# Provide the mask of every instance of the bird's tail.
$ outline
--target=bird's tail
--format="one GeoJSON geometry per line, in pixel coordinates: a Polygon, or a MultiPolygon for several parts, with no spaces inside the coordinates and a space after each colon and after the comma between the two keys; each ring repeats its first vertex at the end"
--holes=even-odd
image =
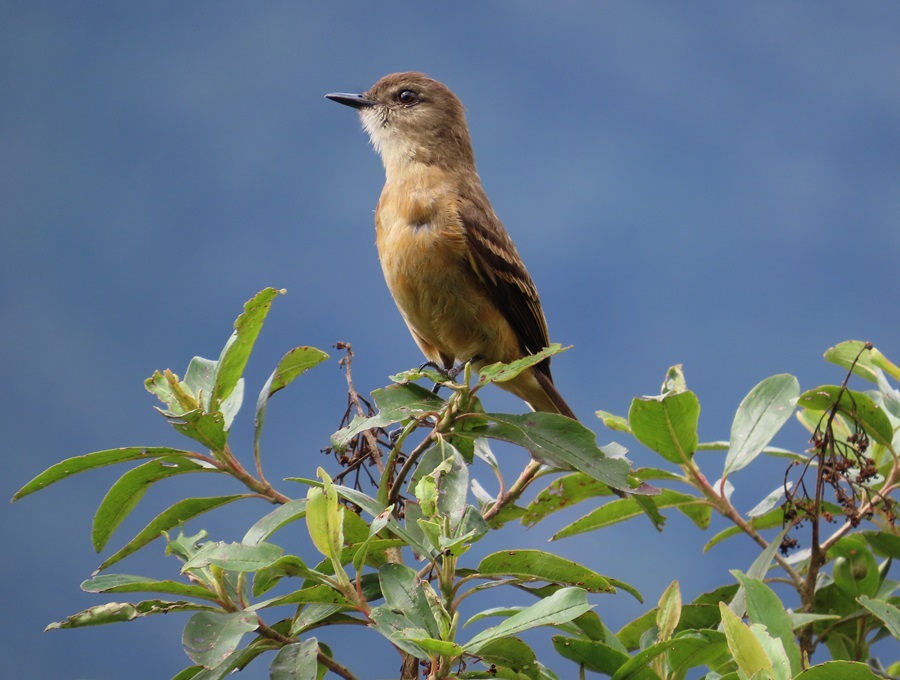
{"type": "Polygon", "coordinates": [[[546,398],[545,402],[539,407],[533,403],[532,405],[536,410],[554,412],[568,417],[574,420],[578,420],[574,413],[562,396],[556,388],[549,374],[539,370],[534,370],[533,372],[542,391],[546,398]]]}

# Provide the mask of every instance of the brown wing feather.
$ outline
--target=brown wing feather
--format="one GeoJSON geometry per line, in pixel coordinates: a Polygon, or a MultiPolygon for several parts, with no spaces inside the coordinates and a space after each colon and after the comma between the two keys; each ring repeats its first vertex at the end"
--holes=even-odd
{"type": "MultiPolygon", "coordinates": [[[[520,343],[523,354],[534,354],[549,345],[548,331],[536,287],[521,260],[512,241],[480,187],[474,192],[470,186],[461,196],[465,196],[457,206],[460,220],[464,227],[474,268],[514,331],[520,343]]],[[[548,359],[534,367],[552,381],[548,359]]]]}

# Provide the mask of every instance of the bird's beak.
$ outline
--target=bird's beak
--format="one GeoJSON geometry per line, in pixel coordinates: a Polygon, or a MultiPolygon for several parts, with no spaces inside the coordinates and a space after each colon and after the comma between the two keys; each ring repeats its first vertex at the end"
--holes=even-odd
{"type": "Polygon", "coordinates": [[[337,93],[331,93],[324,96],[333,101],[358,109],[366,108],[374,106],[376,102],[366,98],[361,94],[337,93]]]}

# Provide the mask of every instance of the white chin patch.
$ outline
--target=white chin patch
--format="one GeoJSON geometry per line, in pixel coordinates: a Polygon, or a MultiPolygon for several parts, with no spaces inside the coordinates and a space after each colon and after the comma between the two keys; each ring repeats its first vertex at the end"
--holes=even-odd
{"type": "Polygon", "coordinates": [[[369,137],[371,142],[378,153],[381,153],[384,139],[388,133],[385,126],[386,120],[382,113],[374,107],[360,110],[360,116],[363,127],[369,137]]]}

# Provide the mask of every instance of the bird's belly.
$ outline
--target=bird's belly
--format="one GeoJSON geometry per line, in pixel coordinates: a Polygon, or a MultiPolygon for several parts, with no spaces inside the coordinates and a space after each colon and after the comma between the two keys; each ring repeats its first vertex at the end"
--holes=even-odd
{"type": "Polygon", "coordinates": [[[464,234],[448,229],[441,230],[427,224],[414,226],[406,224],[389,227],[379,234],[379,253],[386,282],[403,317],[426,356],[432,360],[441,361],[443,356],[463,362],[477,358],[490,362],[511,360],[518,350],[518,344],[510,327],[470,265],[464,234]]]}

